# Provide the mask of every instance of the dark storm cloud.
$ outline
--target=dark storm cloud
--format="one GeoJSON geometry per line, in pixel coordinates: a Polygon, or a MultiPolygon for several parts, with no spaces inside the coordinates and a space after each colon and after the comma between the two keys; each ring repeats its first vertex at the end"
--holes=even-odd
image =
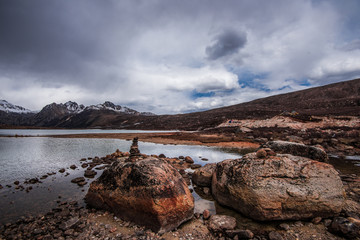
{"type": "Polygon", "coordinates": [[[234,54],[240,49],[244,47],[247,41],[247,37],[245,32],[238,32],[231,30],[225,30],[214,38],[214,43],[210,46],[206,47],[206,52],[208,59],[213,60],[215,60],[224,56],[234,54]]]}
{"type": "Polygon", "coordinates": [[[86,4],[82,1],[51,1],[43,0],[27,1],[14,0],[10,1],[0,1],[0,68],[3,73],[16,74],[20,72],[24,75],[29,76],[34,76],[38,81],[47,82],[51,81],[74,82],[75,77],[79,83],[86,83],[89,79],[84,73],[88,72],[89,64],[93,67],[92,63],[111,61],[111,52],[101,40],[106,32],[106,23],[104,19],[111,19],[111,14],[106,16],[107,10],[112,10],[112,5],[110,1],[102,1],[100,5],[94,1],[90,1],[86,4]]]}

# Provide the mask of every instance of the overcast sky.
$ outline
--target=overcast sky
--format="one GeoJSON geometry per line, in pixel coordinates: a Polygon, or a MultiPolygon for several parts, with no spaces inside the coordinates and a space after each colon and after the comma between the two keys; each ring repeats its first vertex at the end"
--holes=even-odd
{"type": "Polygon", "coordinates": [[[52,102],[63,103],[70,100],[87,105],[100,103],[107,100],[142,111],[150,111],[158,114],[191,112],[240,103],[262,97],[356,78],[360,76],[360,0],[313,0],[271,0],[226,0],[222,1],[188,0],[177,1],[165,0],[56,0],[0,0],[0,98],[32,110],[37,110],[52,102]]]}

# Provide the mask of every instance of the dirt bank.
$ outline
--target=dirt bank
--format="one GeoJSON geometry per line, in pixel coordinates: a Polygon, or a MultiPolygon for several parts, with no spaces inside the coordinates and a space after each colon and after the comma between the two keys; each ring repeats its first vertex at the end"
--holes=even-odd
{"type": "Polygon", "coordinates": [[[164,133],[115,133],[93,134],[80,134],[58,135],[50,135],[46,137],[65,138],[102,138],[121,139],[130,140],[135,137],[139,137],[139,141],[156,143],[162,144],[189,145],[195,145],[212,146],[228,148],[249,149],[254,149],[259,148],[260,144],[253,141],[239,141],[239,139],[234,139],[233,137],[220,134],[205,134],[198,132],[168,132],[164,133]]]}

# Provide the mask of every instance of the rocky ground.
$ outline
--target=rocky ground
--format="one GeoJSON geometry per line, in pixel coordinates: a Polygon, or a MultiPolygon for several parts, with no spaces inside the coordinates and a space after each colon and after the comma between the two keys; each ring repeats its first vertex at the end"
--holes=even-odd
{"type": "MultiPolygon", "coordinates": [[[[282,221],[260,222],[254,221],[238,214],[230,214],[236,218],[225,215],[211,215],[209,211],[196,212],[191,220],[183,224],[179,228],[161,235],[155,233],[145,228],[123,220],[106,211],[83,207],[76,202],[59,201],[58,206],[47,213],[36,217],[21,218],[15,222],[0,226],[0,239],[269,239],[273,240],[280,239],[355,239],[360,235],[351,235],[355,231],[360,229],[359,215],[360,209],[360,178],[355,175],[341,175],[346,192],[346,206],[337,218],[316,218],[305,221],[282,221]]],[[[85,168],[84,177],[93,175],[93,168],[106,168],[116,159],[128,158],[129,154],[118,151],[113,154],[101,158],[81,159],[81,165],[85,168]]],[[[198,168],[189,157],[170,158],[160,155],[155,157],[164,159],[175,166],[190,186],[192,174],[184,170],[191,168],[198,168]]],[[[211,198],[210,190],[200,186],[194,186],[195,190],[200,194],[207,194],[211,198]]],[[[80,178],[70,181],[74,184],[84,185],[88,178],[80,178]]],[[[38,180],[34,179],[29,181],[34,182],[38,180]]],[[[60,168],[60,172],[65,170],[60,168]]]]}
{"type": "MultiPolygon", "coordinates": [[[[217,215],[212,215],[209,211],[195,212],[191,220],[183,224],[175,230],[160,235],[142,227],[121,219],[109,212],[85,207],[77,202],[58,201],[58,206],[44,215],[29,217],[24,217],[14,222],[0,226],[0,239],[272,239],[359,239],[360,232],[360,179],[358,174],[340,174],[346,194],[345,206],[338,216],[326,218],[311,218],[305,221],[276,221],[264,222],[252,220],[228,209],[223,214],[220,210],[217,215]]],[[[229,126],[212,129],[200,133],[193,132],[156,133],[136,134],[143,141],[171,144],[196,144],[234,148],[238,151],[253,151],[268,140],[278,139],[320,145],[329,153],[344,155],[360,155],[359,127],[338,127],[310,128],[304,131],[288,127],[261,126],[249,127],[229,126]]],[[[89,182],[96,174],[96,170],[106,169],[116,160],[128,158],[130,153],[117,151],[109,156],[81,159],[80,163],[72,165],[69,169],[80,168],[84,169],[84,177],[79,177],[71,180],[72,184],[87,187],[89,182]]],[[[212,199],[210,187],[193,184],[192,180],[193,174],[187,169],[198,169],[202,165],[195,164],[191,158],[183,156],[176,158],[168,158],[163,155],[156,156],[152,157],[164,159],[176,168],[189,186],[191,190],[208,199],[212,199]]],[[[34,184],[41,184],[41,180],[56,173],[48,173],[41,177],[29,179],[23,183],[16,181],[13,185],[17,191],[31,191],[34,184]]],[[[96,136],[89,135],[80,137],[115,138],[131,139],[135,134],[109,134],[104,135],[96,134],[96,136]]],[[[58,171],[66,174],[67,168],[62,168],[58,171]]],[[[78,137],[80,136],[60,136],[64,137],[78,137]]],[[[0,186],[0,190],[5,186],[0,186]]]]}

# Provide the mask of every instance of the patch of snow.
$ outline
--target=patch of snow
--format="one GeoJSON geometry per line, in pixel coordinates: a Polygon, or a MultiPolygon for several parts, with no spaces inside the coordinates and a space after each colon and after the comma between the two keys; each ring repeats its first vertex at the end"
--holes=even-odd
{"type": "Polygon", "coordinates": [[[0,100],[0,111],[3,111],[9,113],[9,112],[14,113],[26,114],[29,113],[33,113],[35,112],[28,109],[10,103],[5,100],[0,100]]]}

